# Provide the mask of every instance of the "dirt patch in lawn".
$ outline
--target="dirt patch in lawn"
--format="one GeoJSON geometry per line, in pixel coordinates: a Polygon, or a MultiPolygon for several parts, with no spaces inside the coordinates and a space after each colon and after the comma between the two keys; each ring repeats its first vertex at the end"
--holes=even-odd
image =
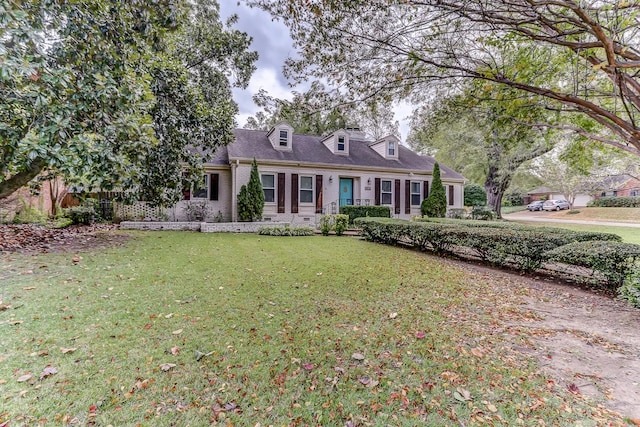
{"type": "Polygon", "coordinates": [[[566,387],[571,392],[602,401],[604,406],[634,420],[640,420],[640,320],[640,311],[617,299],[544,277],[530,277],[460,261],[446,260],[471,274],[474,280],[492,284],[496,292],[486,297],[496,304],[495,312],[501,333],[514,336],[514,348],[523,354],[537,359],[542,370],[552,377],[558,386],[566,387]]]}
{"type": "Polygon", "coordinates": [[[22,225],[0,225],[0,253],[42,253],[63,251],[74,252],[103,248],[121,244],[130,237],[125,234],[117,232],[118,226],[110,224],[76,225],[60,229],[54,229],[32,224],[22,225]]]}

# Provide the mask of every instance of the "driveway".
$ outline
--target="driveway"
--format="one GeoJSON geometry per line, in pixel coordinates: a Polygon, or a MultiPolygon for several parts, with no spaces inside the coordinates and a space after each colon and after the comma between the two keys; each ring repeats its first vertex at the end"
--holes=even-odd
{"type": "Polygon", "coordinates": [[[640,222],[621,222],[594,220],[563,219],[555,218],[550,216],[553,212],[538,211],[534,212],[524,211],[507,214],[503,214],[503,219],[512,221],[535,222],[562,223],[567,223],[589,225],[603,225],[607,226],[630,227],[640,228],[640,222]]]}

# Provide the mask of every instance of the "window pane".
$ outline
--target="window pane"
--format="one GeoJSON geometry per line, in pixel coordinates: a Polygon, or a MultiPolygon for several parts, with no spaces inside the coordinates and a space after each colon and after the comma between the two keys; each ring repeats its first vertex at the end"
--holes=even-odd
{"type": "Polygon", "coordinates": [[[268,188],[273,188],[275,187],[274,182],[275,184],[275,180],[274,175],[268,174],[263,174],[261,177],[261,182],[263,187],[268,188]]]}
{"type": "Polygon", "coordinates": [[[391,188],[392,184],[391,181],[382,181],[382,191],[385,192],[391,192],[391,188]]]}
{"type": "Polygon", "coordinates": [[[420,192],[420,183],[418,182],[411,182],[411,193],[415,193],[419,194],[420,192]]]}
{"type": "Polygon", "coordinates": [[[301,190],[300,193],[300,202],[303,203],[313,203],[313,192],[310,190],[301,190]]]}
{"type": "Polygon", "coordinates": [[[279,133],[279,142],[281,146],[286,146],[288,141],[288,132],[285,130],[281,130],[279,133]]]}
{"type": "Polygon", "coordinates": [[[275,201],[275,190],[273,189],[264,189],[265,203],[274,203],[275,201]]]}
{"type": "Polygon", "coordinates": [[[411,197],[411,205],[415,206],[421,204],[420,195],[418,194],[412,194],[411,197]]]}
{"type": "Polygon", "coordinates": [[[302,176],[301,179],[300,183],[300,187],[301,189],[312,190],[313,188],[313,178],[309,176],[302,176]]]}
{"type": "Polygon", "coordinates": [[[208,176],[204,174],[203,180],[199,185],[195,185],[194,188],[192,195],[192,198],[206,198],[208,193],[207,188],[208,176]]]}
{"type": "Polygon", "coordinates": [[[382,193],[382,198],[381,203],[384,205],[390,205],[391,203],[392,195],[389,193],[382,193]]]}

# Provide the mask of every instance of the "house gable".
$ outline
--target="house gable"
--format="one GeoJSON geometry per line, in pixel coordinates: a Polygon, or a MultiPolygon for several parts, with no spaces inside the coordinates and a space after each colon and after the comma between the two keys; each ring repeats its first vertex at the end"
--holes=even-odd
{"type": "Polygon", "coordinates": [[[399,153],[400,149],[399,147],[400,139],[393,135],[388,135],[374,142],[369,144],[369,147],[375,151],[379,155],[386,159],[396,160],[399,159],[399,153]]]}
{"type": "Polygon", "coordinates": [[[341,129],[331,134],[323,139],[322,142],[333,154],[348,156],[349,154],[349,132],[343,129],[341,129]]]}
{"type": "Polygon", "coordinates": [[[282,151],[293,151],[293,135],[294,129],[290,125],[285,122],[281,122],[273,127],[267,134],[267,136],[272,146],[275,150],[282,151]]]}

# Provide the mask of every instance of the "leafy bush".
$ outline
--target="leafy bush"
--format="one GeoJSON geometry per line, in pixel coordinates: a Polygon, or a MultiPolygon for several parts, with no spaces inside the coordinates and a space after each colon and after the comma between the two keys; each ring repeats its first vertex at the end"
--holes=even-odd
{"type": "Polygon", "coordinates": [[[602,197],[598,199],[588,202],[588,206],[593,207],[640,207],[640,197],[602,197]]]}
{"type": "Polygon", "coordinates": [[[334,219],[332,215],[325,215],[320,218],[320,230],[323,236],[328,236],[334,225],[334,219]]]}
{"type": "Polygon", "coordinates": [[[620,242],[595,240],[597,241],[588,241],[574,242],[557,248],[548,252],[547,256],[549,260],[589,268],[603,274],[610,289],[616,289],[624,284],[625,279],[638,267],[636,261],[640,259],[640,245],[620,242]]]}
{"type": "Polygon", "coordinates": [[[478,220],[491,221],[497,219],[497,213],[487,206],[474,206],[472,210],[471,215],[472,219],[478,220]]]}
{"type": "Polygon", "coordinates": [[[210,209],[208,203],[205,201],[187,201],[184,207],[187,221],[205,221],[210,213],[210,209]]]}
{"type": "Polygon", "coordinates": [[[471,206],[486,205],[487,201],[486,191],[483,186],[475,184],[469,184],[464,186],[464,206],[471,206]]]}
{"type": "Polygon", "coordinates": [[[90,205],[88,206],[76,206],[65,209],[65,216],[71,220],[73,224],[80,224],[89,225],[95,222],[96,217],[94,205],[90,205]]]}
{"type": "Polygon", "coordinates": [[[19,211],[17,212],[12,221],[15,224],[46,224],[48,217],[46,213],[42,212],[35,208],[27,205],[23,200],[22,205],[19,211]]]}
{"type": "Polygon", "coordinates": [[[462,208],[463,209],[449,209],[447,212],[446,216],[447,218],[456,219],[462,219],[466,218],[466,210],[462,208]]]}
{"type": "Polygon", "coordinates": [[[398,243],[400,239],[406,235],[405,228],[409,222],[405,220],[386,218],[369,218],[361,217],[354,220],[354,225],[361,229],[360,235],[366,240],[381,243],[394,245],[398,243]]]}
{"type": "Polygon", "coordinates": [[[336,235],[341,236],[346,230],[348,226],[349,220],[349,216],[344,214],[336,214],[338,215],[334,215],[334,228],[336,235]]]}
{"type": "Polygon", "coordinates": [[[623,285],[619,290],[619,296],[623,299],[627,300],[630,304],[640,309],[640,272],[637,271],[629,275],[628,275],[623,285]]]}
{"type": "Polygon", "coordinates": [[[259,235],[282,236],[309,236],[314,235],[314,229],[311,227],[291,227],[286,225],[284,226],[277,226],[261,227],[258,231],[259,235]]]}
{"type": "Polygon", "coordinates": [[[354,220],[357,218],[366,217],[375,217],[390,218],[391,214],[390,207],[386,206],[341,206],[338,213],[348,215],[349,219],[349,224],[354,224],[354,220]]]}

